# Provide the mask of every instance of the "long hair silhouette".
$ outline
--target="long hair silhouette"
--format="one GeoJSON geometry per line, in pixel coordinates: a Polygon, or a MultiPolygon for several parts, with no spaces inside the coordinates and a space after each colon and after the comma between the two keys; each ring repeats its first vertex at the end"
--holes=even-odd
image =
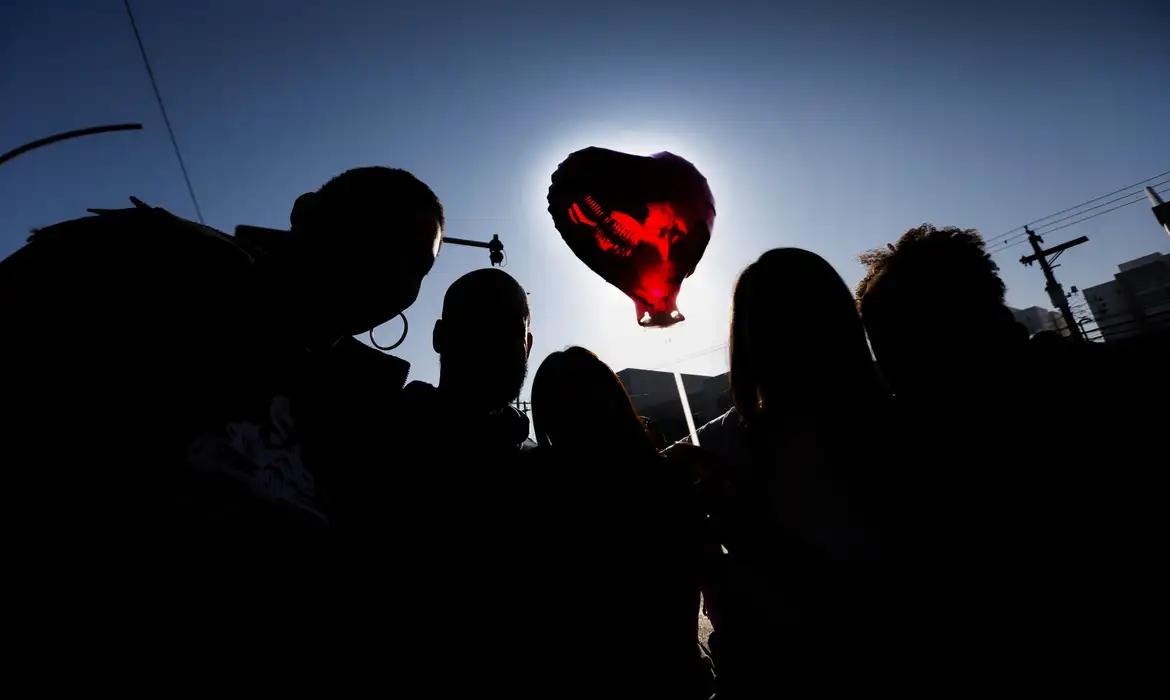
{"type": "Polygon", "coordinates": [[[814,406],[824,409],[850,408],[851,401],[871,396],[881,383],[851,291],[832,266],[817,254],[798,248],[777,248],[766,252],[742,272],[734,289],[730,341],[730,373],[733,404],[749,424],[764,411],[779,413],[799,412],[814,406]]]}
{"type": "Polygon", "coordinates": [[[655,455],[656,451],[642,421],[622,383],[615,373],[593,353],[583,348],[574,346],[549,355],[538,369],[532,384],[532,411],[537,443],[543,447],[626,455],[655,455]]]}

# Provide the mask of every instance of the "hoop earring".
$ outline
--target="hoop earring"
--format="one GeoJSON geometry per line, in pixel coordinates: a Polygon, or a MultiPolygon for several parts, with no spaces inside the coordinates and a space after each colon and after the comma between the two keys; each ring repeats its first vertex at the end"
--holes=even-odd
{"type": "Polygon", "coordinates": [[[391,345],[387,346],[378,345],[374,335],[374,329],[369,330],[369,334],[370,342],[375,348],[385,352],[393,350],[400,346],[404,341],[408,332],[408,323],[407,318],[404,313],[400,313],[404,326],[402,334],[398,341],[391,345]]]}

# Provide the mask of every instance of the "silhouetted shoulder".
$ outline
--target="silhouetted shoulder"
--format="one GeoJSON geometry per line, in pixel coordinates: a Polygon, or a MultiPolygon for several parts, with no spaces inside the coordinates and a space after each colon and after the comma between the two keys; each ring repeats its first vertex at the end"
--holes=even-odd
{"type": "Polygon", "coordinates": [[[209,255],[218,255],[225,261],[246,265],[252,262],[251,257],[230,236],[213,228],[177,217],[162,209],[148,208],[96,210],[94,215],[61,222],[35,231],[30,237],[26,246],[5,261],[17,259],[23,254],[50,255],[72,258],[81,250],[90,255],[99,254],[99,259],[88,259],[90,264],[122,261],[149,260],[150,255],[188,255],[205,251],[209,255]]]}
{"type": "Polygon", "coordinates": [[[161,209],[138,208],[100,211],[96,215],[58,223],[35,232],[27,244],[0,263],[0,305],[7,323],[27,322],[35,325],[58,326],[68,317],[116,329],[118,319],[133,317],[135,326],[152,320],[160,324],[194,306],[218,306],[234,298],[240,285],[250,281],[256,261],[229,236],[211,228],[178,218],[161,209]]]}

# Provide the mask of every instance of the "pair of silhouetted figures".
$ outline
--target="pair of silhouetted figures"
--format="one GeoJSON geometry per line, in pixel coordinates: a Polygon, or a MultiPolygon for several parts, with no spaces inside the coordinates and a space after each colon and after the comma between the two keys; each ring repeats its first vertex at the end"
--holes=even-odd
{"type": "Polygon", "coordinates": [[[1139,622],[1136,591],[1158,513],[1141,482],[1166,451],[1146,431],[1165,414],[1164,371],[1148,353],[1029,341],[1004,305],[1004,286],[976,231],[923,225],[863,259],[869,272],[854,294],[821,256],[792,247],[767,251],[737,279],[729,337],[733,410],[698,430],[700,446],[655,444],[616,375],[590,351],[574,346],[544,359],[532,383],[533,445],[526,416],[509,406],[525,380],[532,337],[527,295],[514,278],[494,268],[469,272],[448,288],[432,338],[442,366],[438,386],[406,381],[409,364],[351,339],[407,310],[440,251],[443,207],[428,186],[400,169],[352,169],[295,202],[289,231],[243,229],[235,238],[140,204],[46,227],[0,264],[5,470],[10,626],[28,668],[105,667],[177,681],[247,672],[287,679],[329,674],[328,693],[348,682],[426,697],[461,696],[700,698],[957,696],[1092,688],[1116,694],[1123,622],[1139,622]],[[707,645],[698,640],[699,600],[714,629],[707,645]]]}

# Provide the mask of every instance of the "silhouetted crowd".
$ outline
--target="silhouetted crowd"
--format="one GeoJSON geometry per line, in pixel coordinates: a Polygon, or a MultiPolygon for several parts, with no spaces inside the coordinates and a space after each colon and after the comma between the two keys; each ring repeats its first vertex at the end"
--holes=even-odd
{"type": "Polygon", "coordinates": [[[269,689],[318,674],[331,676],[326,692],[385,692],[416,697],[797,698],[1118,692],[1128,677],[1112,659],[1150,615],[1141,592],[1154,583],[1159,514],[1147,467],[1167,464],[1157,430],[1166,414],[1165,371],[1158,354],[1027,335],[1004,304],[1005,286],[976,231],[923,225],[863,258],[869,270],[854,293],[822,256],[793,247],[763,251],[734,284],[729,334],[731,411],[697,431],[698,443],[666,445],[646,427],[613,370],[583,347],[554,352],[537,367],[531,389],[532,422],[512,405],[525,380],[536,320],[520,283],[498,268],[473,270],[448,288],[431,338],[442,369],[437,386],[408,380],[409,364],[353,339],[411,307],[441,248],[445,214],[431,188],[403,170],[375,167],[350,170],[295,201],[289,231],[242,227],[233,237],[141,203],[46,227],[0,264],[8,631],[27,667],[73,672],[92,661],[114,688],[134,677],[158,692],[186,690],[213,675],[252,674],[269,689]],[[706,642],[698,634],[700,608],[714,629],[706,642]]]}

